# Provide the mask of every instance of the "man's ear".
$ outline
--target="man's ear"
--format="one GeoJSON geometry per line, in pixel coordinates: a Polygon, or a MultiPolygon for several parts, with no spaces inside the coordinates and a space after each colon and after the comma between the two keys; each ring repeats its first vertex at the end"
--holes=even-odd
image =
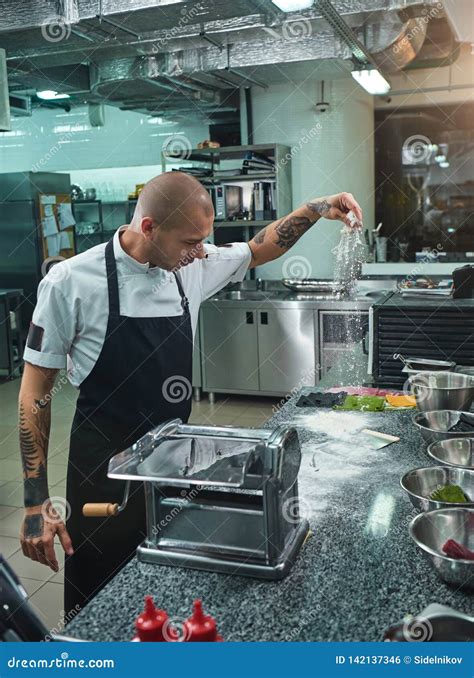
{"type": "Polygon", "coordinates": [[[141,231],[145,237],[149,237],[151,235],[153,228],[153,220],[149,217],[143,217],[141,220],[140,225],[141,231]]]}

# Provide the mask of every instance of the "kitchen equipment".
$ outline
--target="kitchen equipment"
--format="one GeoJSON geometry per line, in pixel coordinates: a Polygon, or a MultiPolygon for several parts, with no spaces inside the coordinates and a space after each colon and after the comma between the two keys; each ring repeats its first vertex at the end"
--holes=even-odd
{"type": "Polygon", "coordinates": [[[450,584],[462,588],[474,588],[474,561],[450,558],[443,553],[442,546],[450,539],[454,539],[461,544],[472,550],[474,546],[474,508],[445,508],[419,514],[411,522],[409,528],[409,534],[416,544],[429,560],[441,579],[450,584]]]}
{"type": "Polygon", "coordinates": [[[54,195],[69,195],[71,191],[70,174],[56,172],[14,172],[0,174],[0,289],[23,289],[24,298],[21,309],[22,331],[27,334],[36,300],[38,286],[44,275],[42,268],[43,261],[41,235],[41,222],[39,204],[41,194],[54,195]]]}
{"type": "MultiPolygon", "coordinates": [[[[147,539],[137,550],[139,560],[157,564],[172,565],[273,579],[282,578],[288,573],[308,531],[308,522],[299,516],[297,477],[301,460],[301,452],[296,429],[282,426],[272,429],[257,429],[185,425],[178,419],[157,426],[130,447],[112,458],[109,463],[108,477],[127,481],[124,499],[120,508],[125,509],[130,481],[144,481],[147,513],[147,539]]],[[[119,508],[114,504],[86,504],[82,511],[88,515],[113,515],[119,508]]]]}
{"type": "Polygon", "coordinates": [[[452,274],[453,278],[453,299],[474,298],[474,265],[466,265],[465,266],[455,269],[452,274]]]}
{"type": "Polygon", "coordinates": [[[438,288],[434,289],[426,288],[404,288],[400,290],[401,298],[426,299],[433,298],[446,299],[451,297],[452,293],[450,289],[446,289],[444,288],[440,289],[438,288]]]}
{"type": "Polygon", "coordinates": [[[83,190],[80,186],[76,184],[72,184],[71,187],[71,199],[72,201],[79,200],[83,200],[84,198],[84,194],[83,190]]]}
{"type": "Polygon", "coordinates": [[[451,430],[453,426],[459,425],[462,415],[468,418],[472,418],[474,427],[474,414],[468,412],[464,412],[452,410],[437,410],[433,411],[421,412],[415,415],[412,421],[419,430],[425,441],[429,443],[450,439],[457,439],[470,436],[468,432],[456,431],[451,430]]]}
{"type": "Polygon", "coordinates": [[[243,189],[241,186],[226,184],[217,184],[207,188],[213,202],[216,220],[229,220],[242,212],[243,208],[243,189]]]}
{"type": "Polygon", "coordinates": [[[413,370],[413,368],[411,362],[401,354],[396,353],[393,355],[393,359],[395,360],[399,359],[403,363],[405,367],[411,370],[413,370]]]}
{"type": "Polygon", "coordinates": [[[430,511],[436,509],[459,506],[467,508],[474,508],[474,470],[461,469],[453,467],[434,466],[414,469],[404,474],[400,481],[401,486],[408,495],[413,506],[424,511],[430,511]],[[432,493],[445,485],[455,485],[459,486],[469,501],[465,503],[448,502],[431,499],[432,493]]]}
{"type": "Polygon", "coordinates": [[[388,629],[384,635],[384,639],[393,642],[469,642],[474,641],[474,618],[447,606],[436,603],[432,603],[415,616],[409,614],[399,622],[388,629]]]}
{"type": "Polygon", "coordinates": [[[472,438],[462,438],[439,441],[430,444],[427,449],[429,456],[439,463],[450,466],[454,466],[460,468],[465,468],[474,470],[474,437],[472,438]]]}
{"type": "Polygon", "coordinates": [[[347,291],[347,286],[343,283],[328,279],[320,279],[286,278],[282,280],[283,285],[292,290],[297,292],[304,293],[302,292],[341,295],[347,291]]]}
{"type": "Polygon", "coordinates": [[[398,354],[394,354],[393,358],[402,360],[404,363],[404,367],[401,372],[408,375],[414,375],[421,372],[432,371],[453,371],[457,365],[453,361],[433,360],[418,358],[403,358],[398,354]],[[412,366],[408,368],[408,362],[412,366]]]}
{"type": "Polygon", "coordinates": [[[429,360],[441,358],[452,363],[474,368],[474,353],[472,349],[472,338],[474,331],[474,304],[469,300],[457,300],[441,298],[417,299],[403,298],[400,294],[393,292],[380,301],[376,300],[372,307],[372,319],[369,340],[369,371],[372,375],[376,386],[383,387],[402,388],[406,380],[406,374],[401,363],[393,359],[394,353],[403,353],[410,362],[413,356],[429,360]]]}
{"type": "Polygon", "coordinates": [[[457,365],[454,370],[455,372],[465,374],[474,377],[474,367],[470,367],[462,365],[457,365]]]}
{"type": "Polygon", "coordinates": [[[447,410],[469,410],[474,399],[474,377],[453,372],[428,371],[409,376],[409,383],[411,390],[415,397],[418,409],[422,411],[447,410]]]}
{"type": "Polygon", "coordinates": [[[318,343],[319,363],[319,377],[324,380],[325,386],[342,385],[347,386],[364,384],[367,380],[366,339],[368,333],[369,317],[368,311],[354,308],[345,310],[318,310],[318,327],[319,331],[316,337],[318,343]]]}
{"type": "Polygon", "coordinates": [[[378,263],[385,263],[387,260],[387,246],[388,238],[383,236],[379,236],[375,238],[375,242],[376,250],[375,248],[376,262],[378,263]]]}
{"type": "Polygon", "coordinates": [[[97,194],[97,193],[95,188],[86,188],[85,191],[85,199],[93,201],[96,200],[97,194]]]}
{"type": "Polygon", "coordinates": [[[48,629],[39,615],[37,606],[30,603],[28,599],[28,594],[10,565],[0,553],[0,588],[2,604],[0,606],[0,642],[85,642],[79,639],[65,636],[48,629]]]}

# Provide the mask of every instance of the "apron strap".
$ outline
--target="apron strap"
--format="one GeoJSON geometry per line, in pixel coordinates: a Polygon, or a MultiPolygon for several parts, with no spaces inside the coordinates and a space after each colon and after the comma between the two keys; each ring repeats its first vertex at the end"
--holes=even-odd
{"type": "Polygon", "coordinates": [[[184,292],[184,291],[180,278],[177,273],[178,272],[173,272],[175,277],[176,282],[181,299],[181,305],[185,314],[189,313],[189,302],[184,292]]]}
{"type": "Polygon", "coordinates": [[[109,311],[109,315],[115,319],[119,317],[120,313],[117,268],[113,248],[113,238],[108,241],[105,250],[106,271],[108,291],[109,311]]]}
{"type": "MultiPolygon", "coordinates": [[[[106,269],[108,290],[109,310],[109,316],[117,319],[120,315],[120,310],[118,280],[116,262],[113,249],[113,238],[108,241],[105,250],[106,269]]],[[[185,315],[189,313],[189,302],[186,296],[179,276],[174,272],[176,282],[181,300],[181,305],[185,315]]]]}

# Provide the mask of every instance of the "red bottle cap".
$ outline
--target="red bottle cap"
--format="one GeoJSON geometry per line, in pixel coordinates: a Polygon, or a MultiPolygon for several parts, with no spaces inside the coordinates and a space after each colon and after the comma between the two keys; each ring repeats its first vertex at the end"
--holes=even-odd
{"type": "Polygon", "coordinates": [[[136,618],[135,626],[137,630],[139,640],[142,642],[164,642],[163,631],[163,627],[168,618],[166,611],[156,608],[152,597],[148,595],[145,598],[145,610],[136,618]]]}
{"type": "Polygon", "coordinates": [[[210,642],[223,641],[222,637],[218,635],[216,622],[212,616],[203,613],[201,600],[194,600],[194,610],[192,616],[187,619],[184,624],[184,642],[210,642]]]}

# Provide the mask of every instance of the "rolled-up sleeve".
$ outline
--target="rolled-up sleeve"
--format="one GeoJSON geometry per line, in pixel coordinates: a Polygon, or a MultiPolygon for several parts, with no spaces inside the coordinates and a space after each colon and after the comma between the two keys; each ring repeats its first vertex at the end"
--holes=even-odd
{"type": "Polygon", "coordinates": [[[237,242],[223,246],[205,245],[207,258],[200,260],[201,266],[201,281],[202,299],[203,301],[216,293],[226,285],[231,282],[239,282],[243,280],[248,269],[251,259],[251,251],[247,242],[237,242]]]}
{"type": "Polygon", "coordinates": [[[67,357],[76,332],[76,321],[73,303],[67,301],[58,281],[50,280],[46,277],[41,282],[38,288],[38,297],[29,330],[23,357],[25,361],[43,367],[57,369],[65,368],[67,364],[67,357]]]}

